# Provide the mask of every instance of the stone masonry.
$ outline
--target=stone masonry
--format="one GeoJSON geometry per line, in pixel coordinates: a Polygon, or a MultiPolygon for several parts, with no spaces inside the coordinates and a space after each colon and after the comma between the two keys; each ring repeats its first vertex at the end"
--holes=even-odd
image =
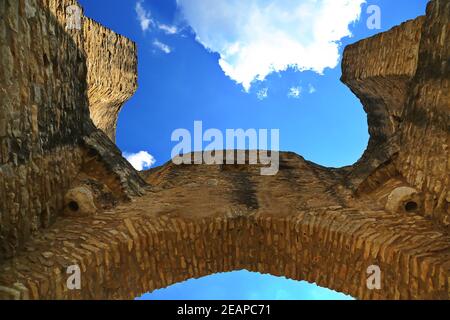
{"type": "MultiPolygon", "coordinates": [[[[64,195],[76,181],[87,162],[96,159],[96,165],[87,166],[90,171],[95,171],[93,178],[98,179],[103,175],[110,175],[111,184],[118,185],[119,197],[141,194],[144,183],[133,169],[121,156],[119,151],[104,133],[95,127],[90,119],[87,90],[88,86],[87,77],[88,72],[84,44],[88,42],[83,32],[78,30],[66,30],[66,8],[77,3],[69,0],[8,0],[0,2],[0,48],[1,52],[0,97],[0,261],[14,256],[28,239],[42,228],[49,227],[64,208],[64,195]]],[[[96,25],[92,25],[90,33],[95,35],[94,29],[96,25]]],[[[122,52],[130,53],[128,46],[122,52]]],[[[98,33],[104,32],[98,28],[98,33]]]]}
{"type": "Polygon", "coordinates": [[[0,299],[132,299],[144,293],[188,279],[216,273],[243,269],[307,281],[363,299],[450,299],[450,290],[449,125],[450,0],[431,0],[426,15],[347,47],[342,61],[342,80],[359,97],[368,116],[370,139],[366,153],[352,166],[336,169],[322,167],[291,153],[280,153],[280,172],[274,176],[261,176],[259,165],[176,165],[171,163],[139,174],[124,160],[113,142],[119,109],[136,89],[136,47],[132,42],[84,17],[82,30],[67,30],[67,6],[77,4],[75,0],[3,0],[0,6],[0,299]],[[377,265],[381,271],[381,289],[371,291],[367,286],[367,267],[377,265]],[[74,265],[81,268],[81,290],[69,290],[67,268],[74,265]]]}
{"type": "Polygon", "coordinates": [[[125,37],[118,35],[112,31],[100,25],[91,19],[85,18],[83,25],[85,40],[84,46],[87,57],[88,74],[87,74],[89,106],[91,117],[95,125],[100,129],[104,131],[113,142],[115,141],[116,126],[119,112],[122,106],[134,93],[137,88],[137,64],[136,47],[134,43],[125,37]]]}

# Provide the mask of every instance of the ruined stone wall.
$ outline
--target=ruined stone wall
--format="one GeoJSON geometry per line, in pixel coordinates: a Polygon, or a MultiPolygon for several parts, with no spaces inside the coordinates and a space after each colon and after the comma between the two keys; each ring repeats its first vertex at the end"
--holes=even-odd
{"type": "Polygon", "coordinates": [[[140,193],[144,183],[106,136],[97,132],[90,118],[87,95],[87,71],[84,47],[85,40],[82,30],[69,30],[65,28],[67,20],[66,7],[79,4],[74,0],[1,0],[0,5],[0,190],[0,260],[14,256],[27,240],[40,229],[50,226],[63,209],[65,192],[69,189],[82,168],[87,149],[98,156],[101,168],[117,181],[119,186],[127,196],[140,193]]]}
{"type": "Polygon", "coordinates": [[[382,203],[385,196],[397,182],[385,184],[375,195],[363,200],[353,198],[346,188],[339,183],[342,177],[338,172],[315,165],[294,154],[280,153],[280,173],[275,176],[260,176],[258,167],[245,165],[227,166],[213,165],[179,166],[169,163],[148,173],[147,180],[153,187],[152,192],[129,203],[91,217],[60,219],[46,232],[27,244],[26,251],[0,265],[0,299],[132,299],[144,293],[192,278],[242,269],[307,281],[363,299],[449,299],[450,237],[430,220],[418,215],[386,212],[382,203]],[[367,267],[378,265],[382,273],[380,290],[367,289],[367,267]],[[67,267],[78,265],[81,271],[81,290],[67,289],[67,267]]]}
{"type": "Polygon", "coordinates": [[[448,251],[450,239],[433,230],[431,222],[415,217],[399,216],[380,211],[328,208],[310,210],[289,216],[261,215],[226,217],[185,218],[166,215],[157,218],[153,216],[151,207],[145,210],[146,199],[141,199],[131,207],[121,207],[115,212],[106,213],[90,219],[70,219],[58,222],[55,229],[30,244],[26,253],[0,267],[0,299],[133,299],[145,293],[193,278],[242,269],[305,281],[345,293],[360,299],[449,299],[448,274],[448,251]],[[377,264],[383,270],[381,290],[368,290],[366,267],[377,264]],[[67,267],[77,264],[81,270],[81,290],[67,289],[67,267]]]}
{"type": "Polygon", "coordinates": [[[353,90],[356,95],[366,102],[365,109],[369,116],[369,125],[371,136],[379,141],[388,140],[397,130],[408,93],[409,85],[417,69],[419,47],[424,16],[404,23],[386,32],[381,33],[371,38],[360,41],[346,48],[342,65],[343,73],[342,80],[353,90]]]}
{"type": "Polygon", "coordinates": [[[389,31],[380,33],[372,37],[357,42],[346,47],[343,64],[344,78],[355,81],[377,77],[404,76],[411,79],[415,75],[417,67],[419,46],[423,23],[426,17],[419,17],[413,20],[410,20],[394,27],[389,31]]]}
{"type": "Polygon", "coordinates": [[[137,88],[137,65],[136,46],[134,42],[107,29],[91,19],[85,17],[83,26],[85,42],[84,46],[87,57],[88,73],[88,94],[91,117],[94,123],[99,129],[103,130],[112,141],[115,141],[116,126],[119,112],[123,104],[133,95],[137,88]]]}
{"type": "Polygon", "coordinates": [[[0,259],[14,255],[20,246],[38,229],[49,225],[55,218],[62,205],[63,191],[68,188],[71,180],[77,173],[77,167],[81,162],[80,151],[75,147],[79,138],[85,133],[84,122],[89,119],[87,100],[85,94],[86,84],[84,80],[86,74],[85,57],[80,47],[82,39],[79,34],[64,31],[65,7],[77,2],[68,0],[60,1],[6,0],[0,2],[0,61],[1,65],[0,82],[0,240],[0,259]]]}
{"type": "Polygon", "coordinates": [[[450,7],[450,1],[439,0],[430,2],[427,9],[427,16],[424,23],[422,41],[420,42],[419,61],[418,69],[414,79],[414,84],[411,88],[409,100],[403,116],[401,142],[402,146],[398,163],[399,169],[408,182],[423,191],[425,199],[424,206],[426,215],[432,217],[450,227],[450,207],[449,172],[450,158],[449,153],[450,131],[450,7]]]}
{"type": "Polygon", "coordinates": [[[357,186],[374,170],[380,165],[387,161],[397,152],[399,147],[398,140],[399,127],[402,120],[402,113],[408,97],[410,83],[416,71],[421,33],[424,17],[406,22],[387,31],[370,38],[362,40],[345,48],[342,66],[342,80],[355,94],[361,101],[367,114],[370,137],[368,147],[363,156],[353,168],[349,178],[352,183],[357,186]]]}
{"type": "Polygon", "coordinates": [[[448,188],[449,180],[448,168],[449,158],[448,144],[450,139],[450,74],[448,62],[450,56],[449,1],[431,1],[427,9],[427,15],[405,23],[388,31],[345,48],[342,79],[361,100],[368,115],[369,130],[371,137],[368,148],[362,158],[353,167],[349,176],[349,182],[357,188],[367,188],[367,180],[378,174],[377,180],[380,185],[396,174],[410,185],[422,192],[423,204],[423,214],[432,218],[445,226],[450,226],[449,192],[448,188]],[[395,169],[389,172],[383,169],[394,165],[395,169]]]}

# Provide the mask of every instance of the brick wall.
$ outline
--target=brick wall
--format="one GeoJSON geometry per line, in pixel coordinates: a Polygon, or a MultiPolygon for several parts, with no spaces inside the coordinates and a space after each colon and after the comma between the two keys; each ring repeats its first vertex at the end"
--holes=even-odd
{"type": "Polygon", "coordinates": [[[87,81],[88,83],[88,94],[91,117],[95,125],[106,133],[114,142],[118,115],[122,106],[134,93],[137,88],[137,64],[136,47],[135,43],[128,39],[115,33],[109,29],[102,26],[91,19],[85,17],[83,27],[85,41],[84,46],[87,57],[88,73],[87,81]]]}

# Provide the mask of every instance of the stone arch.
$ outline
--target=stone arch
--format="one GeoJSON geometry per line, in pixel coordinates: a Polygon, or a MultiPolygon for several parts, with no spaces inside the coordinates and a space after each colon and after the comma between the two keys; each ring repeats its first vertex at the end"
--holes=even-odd
{"type": "MultiPolygon", "coordinates": [[[[246,269],[252,271],[306,281],[363,299],[448,299],[447,265],[442,254],[442,248],[448,248],[449,239],[435,232],[425,219],[417,221],[416,217],[395,217],[379,211],[365,212],[353,210],[320,209],[281,218],[260,215],[228,217],[213,217],[189,220],[165,217],[156,218],[147,213],[135,212],[123,208],[124,213],[106,214],[90,219],[66,219],[55,224],[60,233],[49,232],[45,237],[52,238],[52,247],[40,248],[35,246],[36,251],[22,255],[5,265],[0,279],[2,284],[9,279],[13,281],[7,291],[4,286],[0,287],[0,298],[65,299],[130,299],[150,291],[192,278],[196,278],[215,273],[246,269]],[[68,277],[65,270],[74,263],[81,267],[81,290],[68,290],[66,284],[68,277]],[[369,290],[366,285],[367,267],[377,264],[381,270],[381,290],[369,290]],[[41,261],[33,266],[30,261],[41,261]],[[85,240],[80,242],[81,233],[85,240]]],[[[34,243],[38,247],[44,237],[34,243]]],[[[142,203],[136,203],[136,209],[141,208],[142,203]]]]}
{"type": "MultiPolygon", "coordinates": [[[[440,32],[448,22],[450,6],[444,1],[433,0],[429,3],[427,15],[371,39],[364,40],[346,49],[343,65],[343,79],[361,99],[368,113],[371,140],[364,156],[354,166],[339,169],[323,168],[291,153],[281,153],[279,175],[271,177],[261,177],[257,166],[175,166],[171,164],[141,174],[151,187],[145,195],[89,217],[62,217],[55,214],[59,206],[51,210],[56,222],[44,230],[34,230],[37,234],[30,240],[29,223],[8,237],[22,240],[6,258],[0,265],[0,299],[106,299],[129,298],[187,279],[220,272],[244,269],[307,281],[363,299],[449,299],[450,239],[448,232],[448,168],[444,164],[448,158],[448,149],[439,149],[448,138],[444,120],[447,113],[448,64],[443,64],[448,52],[449,34],[440,32]],[[402,187],[413,188],[418,210],[389,210],[384,208],[391,192],[402,187]],[[381,290],[368,290],[366,269],[373,264],[381,268],[381,290]],[[81,266],[81,290],[69,290],[67,269],[73,265],[81,266]],[[417,92],[423,93],[417,101],[417,92]]],[[[76,159],[69,154],[63,157],[74,175],[83,173],[132,198],[144,192],[145,183],[120,155],[113,143],[87,119],[87,102],[81,108],[68,113],[81,121],[68,121],[68,129],[80,125],[80,132],[76,133],[76,159]],[[96,163],[82,170],[85,163],[96,163]]],[[[28,167],[17,168],[17,164],[2,154],[0,189],[19,192],[11,189],[29,166],[33,171],[49,170],[43,165],[27,162],[27,157],[18,158],[28,167]]],[[[6,1],[0,5],[0,12],[26,19],[35,18],[24,2],[6,1]]],[[[67,181],[54,180],[55,197],[62,199],[66,190],[77,179],[71,176],[67,181]]],[[[113,111],[102,128],[112,139],[117,112],[113,111]]],[[[56,8],[50,8],[60,20],[50,23],[60,27],[63,4],[74,4],[76,0],[68,0],[56,8]]],[[[132,85],[118,100],[106,104],[116,109],[134,90],[132,85]]],[[[79,77],[74,77],[74,88],[83,88],[88,82],[84,70],[79,77]]],[[[56,146],[71,148],[68,136],[57,144],[61,132],[52,132],[56,146]]],[[[38,194],[31,211],[42,212],[40,201],[47,198],[38,194]]],[[[4,121],[15,122],[10,113],[7,118],[0,117],[0,134],[5,136],[4,121]]],[[[8,211],[8,228],[11,214],[21,205],[11,198],[12,211],[8,211]]],[[[75,46],[84,47],[83,36],[74,34],[75,46]]],[[[45,13],[48,5],[40,3],[37,9],[45,13]]],[[[75,98],[66,105],[77,106],[75,98]]],[[[77,100],[86,102],[87,95],[77,100]]],[[[41,161],[51,163],[52,157],[41,161]]],[[[27,193],[19,191],[25,200],[27,193]]],[[[74,58],[78,50],[72,48],[74,58]]],[[[109,90],[107,85],[98,90],[109,90]]]]}

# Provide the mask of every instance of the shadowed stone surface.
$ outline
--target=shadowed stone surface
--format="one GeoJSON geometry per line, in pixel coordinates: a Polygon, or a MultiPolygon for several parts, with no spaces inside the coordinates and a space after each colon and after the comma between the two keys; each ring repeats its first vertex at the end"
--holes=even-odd
{"type": "MultiPolygon", "coordinates": [[[[344,53],[342,79],[360,99],[367,113],[371,137],[367,151],[354,166],[332,169],[316,165],[293,153],[280,153],[280,172],[274,176],[261,176],[259,165],[176,165],[172,163],[138,174],[127,163],[104,131],[112,138],[119,104],[110,101],[100,108],[90,96],[84,47],[86,32],[70,34],[63,31],[65,5],[75,1],[36,1],[37,18],[27,18],[24,1],[5,0],[0,3],[0,46],[3,71],[0,75],[2,107],[0,114],[1,169],[0,174],[0,299],[129,299],[189,278],[242,269],[307,281],[363,299],[449,299],[450,257],[448,173],[449,107],[449,36],[450,1],[432,0],[427,7],[427,15],[405,23],[389,31],[347,47],[344,53]],[[25,81],[23,99],[37,99],[34,82],[51,69],[80,73],[65,80],[71,85],[61,88],[55,79],[63,79],[64,72],[45,79],[40,85],[50,99],[59,99],[61,90],[69,90],[58,104],[33,100],[38,110],[47,110],[47,116],[17,102],[12,81],[25,81]],[[86,217],[64,217],[64,198],[68,190],[79,186],[88,186],[99,213],[86,217]],[[53,38],[47,34],[40,34],[38,43],[16,42],[12,39],[18,35],[26,39],[30,30],[25,26],[35,23],[39,31],[44,22],[61,31],[54,36],[70,54],[58,56],[57,45],[41,59],[41,42],[53,38]],[[81,267],[81,290],[68,290],[66,268],[75,264],[81,267]],[[366,268],[377,264],[381,270],[381,290],[368,290],[366,268]],[[89,118],[89,109],[112,110],[107,121],[96,129],[89,118]],[[28,70],[19,66],[33,60],[17,58],[18,46],[39,56],[28,70]],[[42,206],[54,205],[40,225],[31,229],[30,223],[42,206]],[[13,129],[16,124],[28,134],[21,138],[13,129]],[[28,118],[21,118],[15,110],[20,107],[28,118]],[[42,175],[40,179],[27,176],[28,172],[42,175]],[[58,121],[68,121],[66,127],[57,127],[58,121]],[[64,117],[80,117],[75,124],[64,117]],[[20,143],[30,147],[13,149],[20,143]],[[34,161],[35,153],[43,159],[34,161]]],[[[126,90],[112,83],[99,86],[98,94],[112,88],[123,103],[133,90],[130,64],[118,65],[117,74],[124,73],[126,90]]],[[[134,46],[119,37],[116,54],[123,54],[134,46]]],[[[98,48],[90,47],[87,51],[102,53],[110,44],[98,48]]],[[[117,61],[107,55],[99,64],[117,61]]],[[[101,81],[103,75],[93,72],[91,76],[101,81]]],[[[127,57],[132,65],[136,57],[127,57]]]]}

